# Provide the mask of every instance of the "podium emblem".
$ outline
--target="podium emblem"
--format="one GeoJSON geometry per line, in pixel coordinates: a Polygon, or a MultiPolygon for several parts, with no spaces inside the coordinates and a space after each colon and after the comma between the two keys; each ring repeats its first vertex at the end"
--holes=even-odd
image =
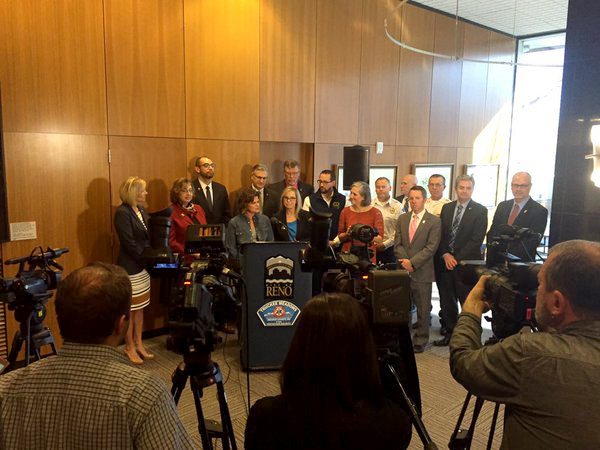
{"type": "Polygon", "coordinates": [[[277,300],[289,300],[294,298],[294,260],[280,255],[269,258],[265,261],[265,299],[270,301],[277,300]]]}

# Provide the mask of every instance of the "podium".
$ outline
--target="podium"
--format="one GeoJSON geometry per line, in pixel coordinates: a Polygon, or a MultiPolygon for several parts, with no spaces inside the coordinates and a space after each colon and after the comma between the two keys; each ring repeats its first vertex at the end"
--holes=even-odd
{"type": "Polygon", "coordinates": [[[296,328],[297,321],[306,302],[310,299],[312,291],[312,272],[301,272],[299,261],[299,252],[307,243],[291,242],[261,242],[242,245],[242,271],[246,286],[246,303],[242,308],[242,335],[241,365],[246,370],[270,370],[279,369],[283,363],[296,328]]]}

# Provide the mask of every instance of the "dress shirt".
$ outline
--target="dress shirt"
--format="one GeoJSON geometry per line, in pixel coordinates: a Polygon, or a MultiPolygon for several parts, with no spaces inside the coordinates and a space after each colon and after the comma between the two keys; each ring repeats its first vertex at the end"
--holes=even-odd
{"type": "Polygon", "coordinates": [[[443,197],[438,200],[434,200],[430,197],[426,199],[425,205],[425,209],[431,214],[437,216],[435,217],[440,217],[442,208],[445,204],[450,202],[450,200],[443,197]]]}
{"type": "Polygon", "coordinates": [[[0,448],[11,449],[63,449],[67,448],[98,449],[116,448],[121,449],[151,448],[170,449],[192,449],[192,443],[179,418],[172,396],[162,380],[148,372],[132,367],[122,351],[110,346],[65,342],[58,355],[46,358],[0,377],[0,448]]]}
{"type": "Polygon", "coordinates": [[[260,212],[261,214],[263,213],[264,203],[264,188],[260,189],[256,188],[253,184],[251,184],[251,188],[257,192],[259,193],[260,208],[260,212]]]}
{"type": "Polygon", "coordinates": [[[386,249],[394,245],[398,217],[402,214],[402,203],[391,197],[386,202],[381,202],[377,197],[372,201],[372,205],[381,211],[384,219],[384,237],[383,244],[386,249]]]}
{"type": "MultiPolygon", "coordinates": [[[[426,209],[423,209],[420,213],[416,214],[416,215],[418,218],[417,227],[415,231],[415,233],[418,228],[421,222],[426,211],[426,209]]],[[[415,214],[414,211],[409,212],[411,217],[409,224],[410,226],[410,221],[414,220],[414,216],[415,214]]]]}
{"type": "Polygon", "coordinates": [[[513,198],[513,207],[511,208],[511,212],[514,207],[515,202],[517,204],[519,209],[519,213],[521,212],[529,200],[531,196],[527,196],[525,199],[519,202],[516,202],[513,198]]]}
{"type": "Polygon", "coordinates": [[[460,220],[458,225],[460,226],[460,222],[462,222],[462,220],[469,204],[470,200],[464,203],[457,202],[454,212],[453,217],[451,224],[454,225],[454,220],[455,220],[458,213],[458,206],[462,204],[462,208],[460,220]]]}

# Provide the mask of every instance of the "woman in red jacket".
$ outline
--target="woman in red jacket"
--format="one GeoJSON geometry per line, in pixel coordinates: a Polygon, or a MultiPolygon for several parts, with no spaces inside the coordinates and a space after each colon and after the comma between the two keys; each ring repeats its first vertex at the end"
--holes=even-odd
{"type": "Polygon", "coordinates": [[[169,245],[174,253],[185,254],[185,243],[187,227],[192,224],[207,224],[204,210],[199,205],[192,203],[192,200],[194,191],[191,181],[185,178],[178,178],[174,183],[170,192],[170,197],[172,202],[171,227],[169,237],[169,245]]]}

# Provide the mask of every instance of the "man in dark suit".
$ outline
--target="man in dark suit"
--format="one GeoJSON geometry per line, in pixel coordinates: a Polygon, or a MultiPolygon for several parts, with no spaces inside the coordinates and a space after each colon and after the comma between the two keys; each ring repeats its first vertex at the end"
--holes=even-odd
{"type": "Polygon", "coordinates": [[[394,247],[394,253],[401,267],[409,272],[411,283],[411,298],[417,309],[417,325],[413,341],[413,348],[415,353],[422,353],[425,349],[429,339],[429,317],[431,306],[432,283],[435,278],[433,260],[441,238],[441,220],[426,211],[424,207],[427,194],[424,188],[420,186],[413,186],[409,192],[409,199],[412,212],[408,214],[403,214],[398,218],[394,247]]]}
{"type": "Polygon", "coordinates": [[[273,184],[269,185],[269,189],[276,193],[277,196],[280,197],[285,187],[290,186],[294,187],[299,190],[303,202],[305,198],[314,192],[313,186],[305,183],[300,179],[300,167],[298,162],[294,160],[286,160],[284,163],[284,180],[273,184]]]}
{"type": "Polygon", "coordinates": [[[490,242],[494,237],[499,235],[503,225],[511,225],[518,229],[527,228],[534,232],[540,234],[539,238],[534,237],[522,242],[509,243],[508,252],[518,257],[527,262],[535,260],[536,250],[545,231],[548,214],[548,210],[530,197],[530,192],[532,184],[530,174],[526,172],[518,172],[512,177],[511,188],[514,199],[504,201],[498,204],[488,236],[487,241],[490,242]]]}
{"type": "MultiPolygon", "coordinates": [[[[262,164],[257,164],[253,166],[250,179],[251,179],[251,188],[258,192],[260,203],[260,213],[265,215],[270,218],[278,212],[280,203],[280,196],[272,190],[267,187],[268,171],[267,167],[262,164]]],[[[238,202],[236,197],[236,206],[238,202]]]]}
{"type": "Polygon", "coordinates": [[[215,173],[215,165],[211,159],[205,156],[200,156],[195,163],[195,170],[198,175],[192,182],[194,191],[193,202],[199,205],[203,208],[208,224],[227,224],[231,218],[228,193],[226,187],[216,182],[212,181],[215,173]]]}
{"type": "Polygon", "coordinates": [[[413,174],[406,174],[402,179],[399,186],[402,194],[394,198],[402,204],[402,213],[410,212],[410,205],[408,197],[408,194],[411,188],[417,184],[417,177],[413,174]]]}
{"type": "Polygon", "coordinates": [[[461,175],[456,178],[455,189],[457,200],[444,205],[441,213],[442,235],[436,258],[442,258],[443,263],[438,284],[439,290],[441,311],[440,316],[446,331],[444,338],[434,342],[435,346],[447,346],[458,317],[458,300],[462,304],[466,298],[469,288],[460,281],[456,268],[460,260],[482,260],[483,256],[481,249],[487,226],[487,208],[471,199],[474,187],[474,179],[468,175],[461,175]]]}

